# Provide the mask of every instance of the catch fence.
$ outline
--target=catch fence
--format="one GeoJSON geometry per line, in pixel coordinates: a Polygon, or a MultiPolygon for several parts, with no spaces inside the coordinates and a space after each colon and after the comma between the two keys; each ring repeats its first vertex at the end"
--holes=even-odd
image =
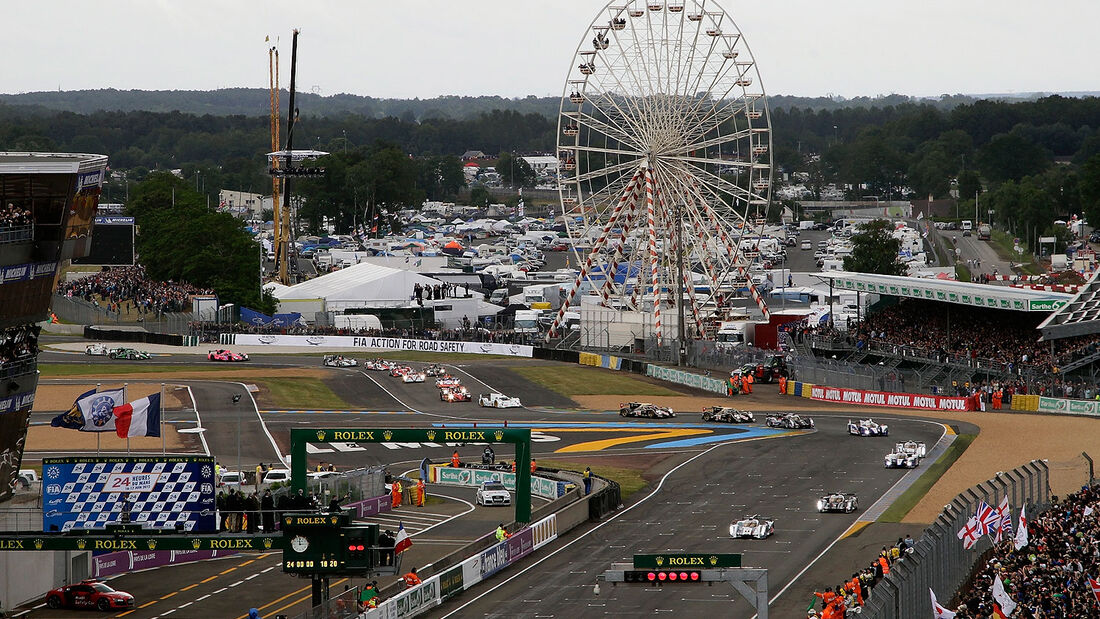
{"type": "Polygon", "coordinates": [[[909,555],[893,564],[889,574],[875,586],[862,611],[861,617],[868,619],[907,619],[932,616],[929,588],[942,600],[952,599],[967,582],[975,564],[993,545],[985,535],[968,551],[956,535],[974,514],[980,502],[996,507],[1004,497],[1008,496],[1014,524],[1018,521],[1019,507],[1025,506],[1030,519],[1044,512],[1050,505],[1049,471],[1045,461],[1034,460],[1018,468],[1002,473],[959,494],[924,532],[909,555]]]}

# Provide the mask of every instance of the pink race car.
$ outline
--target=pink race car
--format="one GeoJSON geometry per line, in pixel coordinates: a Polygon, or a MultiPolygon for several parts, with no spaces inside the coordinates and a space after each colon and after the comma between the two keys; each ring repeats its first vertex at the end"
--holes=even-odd
{"type": "Polygon", "coordinates": [[[244,353],[234,353],[231,351],[223,349],[212,351],[208,351],[208,361],[236,362],[248,361],[248,355],[244,353]]]}

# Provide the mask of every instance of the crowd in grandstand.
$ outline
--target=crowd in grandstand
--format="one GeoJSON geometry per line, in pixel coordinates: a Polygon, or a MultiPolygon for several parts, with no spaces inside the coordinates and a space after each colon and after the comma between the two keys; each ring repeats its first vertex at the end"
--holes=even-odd
{"type": "Polygon", "coordinates": [[[141,314],[153,314],[159,316],[165,313],[190,311],[192,307],[191,296],[198,294],[211,294],[211,290],[201,289],[186,283],[164,282],[155,281],[147,276],[143,266],[120,267],[92,274],[76,280],[59,284],[58,293],[71,298],[76,297],[98,305],[102,302],[108,310],[119,313],[135,311],[141,314]]]}
{"type": "Polygon", "coordinates": [[[0,209],[0,226],[7,227],[18,227],[32,224],[32,214],[30,210],[26,208],[19,207],[10,202],[2,209],[0,209]]]}
{"type": "Polygon", "coordinates": [[[0,330],[0,367],[5,366],[11,363],[36,358],[38,351],[38,340],[40,329],[37,325],[24,325],[0,330]]]}
{"type": "Polygon", "coordinates": [[[993,603],[991,592],[993,578],[1000,577],[1006,590],[1019,605],[1014,616],[1031,618],[1038,617],[1064,619],[1100,616],[1100,605],[1090,589],[1088,578],[1100,575],[1100,493],[1097,486],[1086,487],[1058,502],[1041,515],[1028,521],[1028,545],[1016,551],[1011,539],[996,546],[988,559],[980,565],[970,589],[960,595],[957,619],[977,619],[993,616],[993,603]]]}

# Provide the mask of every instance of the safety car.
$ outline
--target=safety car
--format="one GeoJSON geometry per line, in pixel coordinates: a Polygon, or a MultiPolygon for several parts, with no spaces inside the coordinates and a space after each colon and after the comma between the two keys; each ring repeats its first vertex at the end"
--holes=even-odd
{"type": "Polygon", "coordinates": [[[389,371],[393,365],[389,362],[380,358],[367,360],[364,365],[367,370],[378,371],[389,371]]]}
{"type": "Polygon", "coordinates": [[[494,481],[486,481],[479,486],[476,492],[475,502],[479,505],[492,506],[506,506],[511,504],[511,495],[502,482],[494,481]]]}
{"type": "Polygon", "coordinates": [[[136,349],[123,347],[114,349],[108,352],[107,356],[112,359],[133,360],[147,360],[151,358],[151,354],[145,351],[141,351],[136,349]]]}
{"type": "Polygon", "coordinates": [[[425,374],[429,377],[439,377],[445,375],[446,373],[445,369],[441,365],[437,364],[431,364],[424,369],[425,374]]]}
{"type": "Polygon", "coordinates": [[[815,423],[812,418],[796,414],[788,413],[776,413],[766,417],[766,425],[769,427],[791,429],[810,429],[815,427],[815,423]]]}
{"type": "Polygon", "coordinates": [[[438,388],[449,387],[454,387],[459,386],[461,382],[459,378],[445,374],[438,378],[435,383],[438,388]]]}
{"type": "Polygon", "coordinates": [[[500,393],[494,392],[486,394],[479,394],[479,405],[483,407],[502,408],[517,408],[522,406],[519,398],[506,396],[500,393]]]}
{"type": "Polygon", "coordinates": [[[440,400],[446,402],[467,402],[472,401],[472,395],[465,386],[460,385],[456,385],[451,387],[442,387],[440,390],[440,400]]]}
{"type": "Polygon", "coordinates": [[[627,417],[666,418],[671,418],[676,416],[671,408],[656,405],[649,403],[629,402],[620,405],[619,416],[627,417]]]}
{"type": "Polygon", "coordinates": [[[419,371],[410,370],[401,376],[403,383],[422,383],[426,381],[426,373],[419,371]]]}
{"type": "Polygon", "coordinates": [[[103,343],[92,343],[87,346],[85,352],[86,355],[97,356],[107,356],[111,349],[103,343]]]}
{"type": "Polygon", "coordinates": [[[858,508],[858,503],[856,495],[850,493],[834,492],[823,496],[817,501],[817,510],[822,513],[831,512],[837,512],[848,513],[853,512],[858,508]]]}
{"type": "Polygon", "coordinates": [[[752,515],[731,523],[729,530],[730,536],[736,538],[745,538],[764,539],[773,534],[774,530],[774,521],[769,519],[762,518],[756,515],[752,515]]]}
{"type": "Polygon", "coordinates": [[[888,436],[889,429],[887,425],[874,422],[872,418],[858,420],[858,422],[848,421],[848,434],[855,436],[888,436]]]}
{"type": "Polygon", "coordinates": [[[248,360],[248,355],[244,353],[233,353],[232,351],[225,349],[218,349],[220,350],[208,351],[208,361],[235,362],[242,362],[248,360]]]}
{"type": "Polygon", "coordinates": [[[51,590],[46,594],[45,603],[51,609],[71,608],[82,609],[97,609],[101,611],[108,611],[134,608],[135,602],[134,596],[129,593],[115,590],[104,583],[94,579],[87,579],[75,584],[67,585],[51,590]]]}
{"type": "Polygon", "coordinates": [[[924,442],[908,441],[897,442],[893,451],[884,457],[884,462],[885,468],[916,468],[919,464],[926,454],[926,446],[924,442]]]}
{"type": "Polygon", "coordinates": [[[326,367],[339,367],[343,368],[350,367],[358,367],[358,360],[340,355],[325,355],[323,358],[323,365],[326,367]]]}
{"type": "Polygon", "coordinates": [[[755,421],[754,414],[749,411],[745,411],[728,407],[712,406],[703,409],[702,416],[703,421],[734,423],[743,423],[755,421]]]}

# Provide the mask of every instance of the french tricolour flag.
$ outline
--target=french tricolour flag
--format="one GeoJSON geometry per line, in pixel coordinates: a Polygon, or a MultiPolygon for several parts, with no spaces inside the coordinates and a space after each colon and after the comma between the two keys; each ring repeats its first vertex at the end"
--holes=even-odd
{"type": "Polygon", "coordinates": [[[407,532],[403,527],[403,523],[399,523],[399,529],[395,538],[395,546],[394,551],[398,554],[408,549],[412,545],[412,541],[407,532]]]}
{"type": "Polygon", "coordinates": [[[161,401],[159,392],[135,401],[113,408],[117,436],[122,438],[148,436],[160,437],[161,401]]]}

